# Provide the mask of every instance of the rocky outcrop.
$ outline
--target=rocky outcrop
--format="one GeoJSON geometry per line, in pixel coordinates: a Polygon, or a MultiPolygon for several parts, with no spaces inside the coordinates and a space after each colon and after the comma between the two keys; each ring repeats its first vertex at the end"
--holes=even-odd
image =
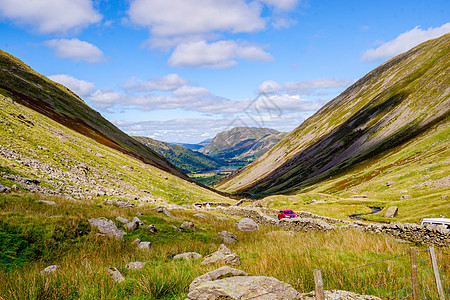
{"type": "Polygon", "coordinates": [[[212,281],[222,277],[237,276],[248,276],[248,274],[244,271],[229,267],[230,266],[224,266],[220,268],[202,275],[194,279],[192,283],[191,283],[189,287],[189,291],[191,292],[198,286],[203,283],[208,281],[212,281]]]}
{"type": "Polygon", "coordinates": [[[205,257],[201,264],[223,263],[229,265],[233,265],[235,266],[240,265],[240,257],[236,253],[232,253],[230,249],[229,249],[223,244],[221,244],[218,250],[215,252],[205,257]]]}
{"type": "Polygon", "coordinates": [[[188,293],[188,299],[192,300],[221,299],[235,300],[242,299],[255,299],[257,298],[274,300],[278,299],[289,300],[295,300],[299,294],[291,285],[280,281],[272,277],[260,276],[237,276],[202,283],[188,293]]]}
{"type": "Polygon", "coordinates": [[[118,229],[114,222],[103,217],[99,218],[93,219],[88,219],[88,221],[91,225],[92,226],[97,227],[100,232],[109,236],[116,239],[123,240],[123,236],[127,233],[123,231],[118,229]]]}

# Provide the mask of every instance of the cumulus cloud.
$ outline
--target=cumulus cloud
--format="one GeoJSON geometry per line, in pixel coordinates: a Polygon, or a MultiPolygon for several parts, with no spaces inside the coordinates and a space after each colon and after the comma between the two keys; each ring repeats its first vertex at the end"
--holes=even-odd
{"type": "Polygon", "coordinates": [[[85,61],[89,63],[97,63],[102,62],[105,58],[103,52],[99,48],[94,45],[84,41],[75,38],[73,39],[56,39],[45,41],[44,45],[54,49],[56,56],[63,58],[70,58],[76,61],[85,61]]]}
{"type": "Polygon", "coordinates": [[[94,84],[90,82],[78,79],[66,74],[59,74],[55,75],[52,75],[48,76],[48,78],[65,86],[81,97],[84,97],[89,95],[94,92],[96,88],[94,84]]]}
{"type": "Polygon", "coordinates": [[[430,27],[430,28],[426,30],[422,30],[419,26],[417,26],[411,30],[401,34],[396,38],[388,42],[383,43],[379,47],[366,50],[362,55],[361,58],[362,61],[376,61],[374,60],[389,58],[404,52],[425,41],[442,36],[443,35],[450,32],[450,23],[447,23],[439,27],[435,28],[430,27]]]}
{"type": "Polygon", "coordinates": [[[189,83],[189,81],[181,77],[177,74],[169,74],[159,78],[155,78],[147,81],[143,81],[137,78],[132,78],[125,83],[125,90],[146,91],[172,91],[177,89],[189,83]]]}
{"type": "Polygon", "coordinates": [[[284,84],[285,89],[289,92],[308,92],[312,89],[326,89],[339,87],[343,87],[347,86],[353,82],[347,79],[323,78],[314,79],[305,81],[293,82],[288,82],[284,84]]]}
{"type": "Polygon", "coordinates": [[[0,14],[18,24],[29,26],[37,30],[41,33],[66,33],[73,30],[78,30],[101,21],[102,17],[93,7],[93,0],[41,0],[37,1],[31,0],[2,0],[0,3],[0,14]]]}
{"type": "Polygon", "coordinates": [[[283,88],[280,84],[272,80],[266,80],[268,81],[264,81],[258,88],[258,92],[261,93],[272,93],[281,91],[283,88]]]}
{"type": "Polygon", "coordinates": [[[128,13],[132,22],[138,25],[150,28],[151,33],[160,36],[171,36],[204,33],[214,31],[247,32],[252,32],[263,29],[265,25],[264,19],[260,17],[261,7],[254,2],[248,3],[244,0],[229,0],[225,1],[209,0],[174,0],[170,1],[162,0],[131,0],[130,7],[128,13]]]}
{"type": "Polygon", "coordinates": [[[258,46],[250,45],[243,45],[231,40],[209,43],[203,40],[189,43],[184,43],[177,46],[169,59],[169,65],[176,67],[196,67],[221,69],[228,68],[237,64],[236,59],[258,60],[267,61],[274,59],[271,55],[258,46]]]}
{"type": "Polygon", "coordinates": [[[288,10],[292,9],[297,6],[300,1],[298,0],[261,0],[261,2],[280,10],[288,10]]]}

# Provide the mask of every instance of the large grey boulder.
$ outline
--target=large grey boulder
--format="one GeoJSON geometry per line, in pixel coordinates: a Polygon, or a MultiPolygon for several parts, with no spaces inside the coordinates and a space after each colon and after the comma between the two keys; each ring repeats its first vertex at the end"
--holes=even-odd
{"type": "Polygon", "coordinates": [[[193,291],[196,287],[205,282],[215,280],[221,277],[242,276],[248,276],[248,274],[244,271],[229,267],[230,266],[224,266],[220,268],[202,275],[194,279],[192,283],[190,284],[189,288],[189,292],[193,291]]]}
{"type": "Polygon", "coordinates": [[[226,231],[222,231],[217,234],[219,235],[223,238],[224,242],[224,243],[229,244],[234,243],[238,241],[238,237],[233,233],[226,231]]]}
{"type": "Polygon", "coordinates": [[[252,232],[258,230],[259,228],[258,224],[255,223],[252,219],[248,218],[243,218],[236,223],[236,226],[237,230],[243,231],[247,231],[252,232]]]}
{"type": "Polygon", "coordinates": [[[201,264],[222,263],[229,265],[236,265],[234,266],[240,265],[240,257],[236,253],[232,253],[230,249],[229,249],[223,244],[221,244],[218,250],[215,252],[205,257],[201,264]]]}
{"type": "Polygon", "coordinates": [[[397,216],[398,212],[398,207],[396,206],[391,206],[393,207],[389,207],[386,211],[384,217],[387,218],[392,218],[396,216],[397,216]]]}
{"type": "Polygon", "coordinates": [[[88,219],[88,221],[91,225],[92,226],[97,227],[100,232],[109,236],[116,239],[123,240],[123,236],[127,233],[123,231],[118,229],[114,222],[103,217],[99,217],[101,218],[92,219],[88,219]]]}
{"type": "Polygon", "coordinates": [[[280,281],[272,277],[260,276],[237,276],[202,283],[188,293],[188,299],[193,300],[216,300],[225,299],[229,300],[252,299],[257,299],[276,300],[280,299],[289,300],[295,300],[299,294],[291,285],[280,281]]]}
{"type": "Polygon", "coordinates": [[[184,253],[178,254],[173,257],[175,259],[182,259],[186,260],[193,259],[199,259],[203,257],[201,254],[194,252],[188,252],[184,253]]]}

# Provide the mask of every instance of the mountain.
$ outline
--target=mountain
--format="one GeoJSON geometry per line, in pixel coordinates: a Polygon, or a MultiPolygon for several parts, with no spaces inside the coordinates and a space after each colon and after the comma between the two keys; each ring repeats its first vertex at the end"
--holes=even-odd
{"type": "Polygon", "coordinates": [[[83,102],[81,98],[65,87],[41,75],[34,71],[28,66],[18,59],[0,50],[0,89],[4,95],[10,98],[15,102],[28,107],[63,125],[91,138],[104,145],[115,149],[125,154],[132,156],[152,165],[183,178],[188,179],[186,175],[162,157],[124,133],[83,102]]]}
{"type": "Polygon", "coordinates": [[[190,150],[181,146],[174,145],[167,143],[155,140],[147,137],[143,137],[135,136],[134,138],[143,144],[149,147],[156,152],[163,156],[172,163],[184,172],[189,173],[205,172],[218,169],[222,166],[220,162],[210,157],[198,152],[190,150]]]}
{"type": "Polygon", "coordinates": [[[204,147],[198,150],[199,152],[212,157],[220,159],[246,161],[251,161],[265,153],[270,149],[287,134],[285,133],[281,133],[273,129],[266,128],[246,127],[237,127],[228,131],[222,132],[218,134],[204,147]]]}
{"type": "Polygon", "coordinates": [[[190,150],[196,151],[200,149],[209,143],[212,139],[208,139],[203,141],[202,141],[199,143],[195,144],[183,143],[171,142],[167,143],[167,144],[179,146],[186,148],[190,150]]]}
{"type": "MultiPolygon", "coordinates": [[[[428,41],[388,61],[359,80],[289,134],[267,153],[222,183],[218,188],[229,192],[268,195],[277,193],[290,194],[315,188],[321,192],[334,193],[351,193],[351,191],[367,191],[372,181],[395,179],[398,187],[417,187],[427,180],[433,182],[443,181],[448,189],[449,161],[450,154],[448,149],[450,97],[450,33],[440,38],[428,41]]],[[[385,188],[372,186],[373,190],[385,188]]]]}
{"type": "Polygon", "coordinates": [[[61,85],[57,84],[37,73],[20,61],[5,52],[0,52],[0,184],[18,192],[25,191],[47,195],[53,195],[86,200],[93,199],[102,201],[119,199],[156,205],[165,205],[169,203],[186,204],[197,202],[229,202],[229,199],[196,184],[177,168],[157,153],[125,134],[84,103],[80,98],[61,85]]]}

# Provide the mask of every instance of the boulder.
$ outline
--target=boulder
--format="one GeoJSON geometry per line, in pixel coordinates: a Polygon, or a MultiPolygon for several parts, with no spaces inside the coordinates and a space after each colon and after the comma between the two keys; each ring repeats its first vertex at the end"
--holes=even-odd
{"type": "Polygon", "coordinates": [[[40,200],[37,202],[48,206],[56,206],[57,204],[57,203],[53,201],[40,200]]]}
{"type": "Polygon", "coordinates": [[[193,291],[196,287],[203,283],[208,281],[212,281],[222,277],[241,276],[248,276],[248,274],[244,271],[229,267],[230,266],[224,266],[220,268],[202,275],[194,279],[192,283],[190,284],[189,288],[189,292],[193,291]]]}
{"type": "Polygon", "coordinates": [[[130,222],[134,222],[136,223],[140,226],[144,226],[145,225],[144,222],[139,219],[140,218],[134,217],[132,221],[130,222]]]}
{"type": "Polygon", "coordinates": [[[144,267],[145,263],[146,262],[132,262],[128,263],[125,267],[128,269],[142,269],[144,267]]]}
{"type": "Polygon", "coordinates": [[[141,241],[139,238],[136,238],[132,243],[132,244],[137,245],[138,245],[142,242],[141,241]]]}
{"type": "Polygon", "coordinates": [[[397,183],[394,181],[389,181],[386,183],[386,187],[387,185],[388,187],[393,185],[397,183]]]}
{"type": "Polygon", "coordinates": [[[116,239],[123,240],[123,236],[126,235],[126,232],[119,230],[118,229],[114,222],[103,217],[99,217],[101,218],[92,219],[88,219],[88,222],[93,226],[97,227],[100,232],[116,239]]]}
{"type": "Polygon", "coordinates": [[[145,250],[150,248],[151,244],[151,242],[140,242],[137,247],[138,250],[145,250]]]}
{"type": "Polygon", "coordinates": [[[134,207],[135,205],[135,204],[122,200],[108,200],[104,203],[108,205],[113,205],[118,207],[127,208],[134,207]]]}
{"type": "Polygon", "coordinates": [[[180,227],[183,228],[189,229],[195,231],[197,231],[197,229],[195,225],[194,224],[194,223],[187,221],[186,221],[182,223],[180,227]]]}
{"type": "Polygon", "coordinates": [[[229,244],[234,243],[238,241],[238,237],[233,233],[226,231],[222,231],[217,234],[219,235],[223,238],[224,242],[224,243],[229,244]]]}
{"type": "Polygon", "coordinates": [[[171,218],[174,218],[172,214],[170,213],[166,207],[159,207],[155,209],[158,213],[162,213],[171,218]]]}
{"type": "Polygon", "coordinates": [[[136,222],[132,222],[134,221],[130,222],[124,225],[124,228],[128,231],[134,231],[138,229],[139,228],[139,224],[136,222]]]}
{"type": "Polygon", "coordinates": [[[229,249],[223,244],[221,244],[218,250],[215,252],[205,257],[201,264],[222,263],[229,265],[240,265],[240,257],[236,253],[232,253],[230,249],[229,249]]]}
{"type": "Polygon", "coordinates": [[[258,230],[259,228],[258,224],[255,223],[252,219],[248,218],[243,218],[236,223],[236,226],[237,230],[243,231],[247,231],[252,232],[258,230]]]}
{"type": "Polygon", "coordinates": [[[196,213],[198,214],[194,214],[194,216],[199,218],[206,219],[206,218],[205,214],[201,213],[196,213]]]}
{"type": "Polygon", "coordinates": [[[56,273],[56,271],[61,267],[57,265],[52,265],[45,268],[45,269],[40,272],[40,274],[44,275],[48,275],[56,273]]]}
{"type": "Polygon", "coordinates": [[[175,259],[183,259],[187,260],[192,259],[199,259],[203,257],[202,255],[195,252],[185,252],[187,253],[178,254],[173,257],[175,259]]]}
{"type": "Polygon", "coordinates": [[[151,233],[157,233],[157,230],[155,226],[151,224],[147,226],[146,229],[147,230],[151,233]]]}
{"type": "Polygon", "coordinates": [[[6,187],[7,186],[0,185],[0,193],[8,193],[10,192],[10,188],[6,187]]]}
{"type": "Polygon", "coordinates": [[[124,277],[117,268],[113,267],[108,269],[110,275],[113,280],[114,281],[119,283],[125,281],[125,279],[124,277]]]}
{"type": "Polygon", "coordinates": [[[124,224],[126,224],[130,222],[128,219],[124,218],[119,216],[120,217],[116,217],[116,220],[124,224]]]}
{"type": "Polygon", "coordinates": [[[396,216],[397,216],[398,212],[398,207],[396,206],[391,206],[393,207],[389,207],[386,211],[384,217],[387,218],[392,218],[396,216]]]}
{"type": "Polygon", "coordinates": [[[260,276],[237,276],[211,281],[203,282],[188,293],[188,299],[192,300],[221,299],[235,300],[242,299],[258,299],[256,298],[271,300],[282,299],[287,300],[296,299],[299,294],[291,285],[280,281],[272,277],[260,276]]]}

